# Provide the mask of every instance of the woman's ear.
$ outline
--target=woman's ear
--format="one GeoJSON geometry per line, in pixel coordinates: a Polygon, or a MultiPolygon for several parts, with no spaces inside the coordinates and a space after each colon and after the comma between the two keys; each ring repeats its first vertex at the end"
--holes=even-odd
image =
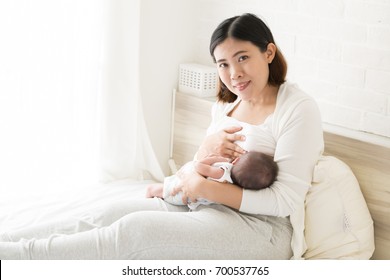
{"type": "Polygon", "coordinates": [[[272,63],[273,60],[276,54],[276,49],[277,49],[275,44],[271,43],[270,42],[267,46],[266,55],[267,60],[269,64],[272,63]]]}

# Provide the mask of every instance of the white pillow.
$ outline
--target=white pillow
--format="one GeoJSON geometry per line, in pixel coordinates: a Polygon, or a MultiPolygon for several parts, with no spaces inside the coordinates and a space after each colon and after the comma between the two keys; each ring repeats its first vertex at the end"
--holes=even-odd
{"type": "Polygon", "coordinates": [[[343,162],[335,157],[327,156],[323,156],[319,161],[315,167],[312,186],[307,195],[305,203],[305,237],[307,249],[303,256],[306,259],[368,259],[372,256],[375,247],[374,242],[374,233],[373,222],[366,203],[357,180],[350,168],[343,162]]]}

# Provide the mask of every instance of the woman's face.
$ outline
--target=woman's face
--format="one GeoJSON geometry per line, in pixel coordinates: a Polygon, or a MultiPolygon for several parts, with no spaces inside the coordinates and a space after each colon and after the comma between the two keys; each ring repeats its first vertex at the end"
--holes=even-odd
{"type": "Polygon", "coordinates": [[[256,98],[261,97],[267,87],[269,75],[269,68],[268,64],[272,62],[275,54],[273,50],[273,44],[269,44],[268,48],[263,54],[258,47],[249,41],[243,41],[231,38],[228,38],[215,48],[214,55],[219,74],[221,80],[229,90],[245,101],[254,101],[256,98]]]}

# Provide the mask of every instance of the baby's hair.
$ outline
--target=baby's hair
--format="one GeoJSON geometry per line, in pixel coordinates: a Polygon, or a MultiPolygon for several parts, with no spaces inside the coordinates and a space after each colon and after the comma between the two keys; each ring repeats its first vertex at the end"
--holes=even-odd
{"type": "Polygon", "coordinates": [[[261,152],[251,151],[243,154],[233,166],[231,171],[231,175],[233,183],[238,185],[246,189],[261,189],[269,187],[275,180],[278,172],[278,168],[277,164],[274,160],[273,157],[261,152]]]}

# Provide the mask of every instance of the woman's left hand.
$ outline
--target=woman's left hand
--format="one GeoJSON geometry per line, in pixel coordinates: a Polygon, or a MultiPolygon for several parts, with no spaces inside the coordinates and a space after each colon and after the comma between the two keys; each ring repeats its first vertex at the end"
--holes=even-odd
{"type": "Polygon", "coordinates": [[[190,202],[196,202],[198,198],[202,197],[201,196],[200,191],[201,191],[200,187],[202,186],[202,182],[206,179],[194,170],[184,172],[180,172],[180,170],[179,170],[176,175],[178,176],[180,180],[180,184],[174,188],[171,194],[171,195],[175,195],[181,191],[182,191],[183,195],[182,196],[182,200],[184,204],[188,204],[190,202]]]}

